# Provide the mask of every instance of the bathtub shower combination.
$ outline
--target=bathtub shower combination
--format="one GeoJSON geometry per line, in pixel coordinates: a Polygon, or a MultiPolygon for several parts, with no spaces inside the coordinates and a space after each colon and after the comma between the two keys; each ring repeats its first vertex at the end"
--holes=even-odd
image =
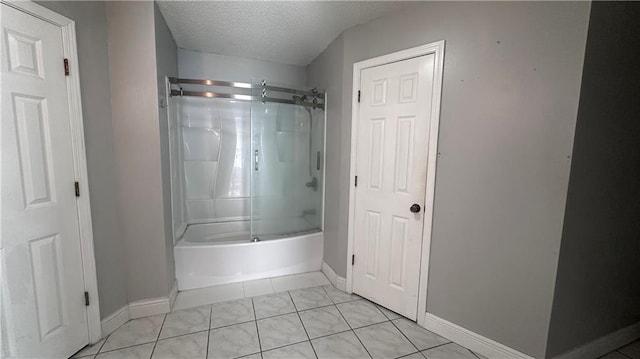
{"type": "Polygon", "coordinates": [[[176,241],[174,249],[178,290],[185,290],[221,284],[311,271],[320,269],[323,251],[322,218],[323,214],[325,95],[314,90],[280,87],[265,83],[248,83],[190,79],[168,78],[170,95],[168,103],[171,171],[173,230],[176,241]]]}

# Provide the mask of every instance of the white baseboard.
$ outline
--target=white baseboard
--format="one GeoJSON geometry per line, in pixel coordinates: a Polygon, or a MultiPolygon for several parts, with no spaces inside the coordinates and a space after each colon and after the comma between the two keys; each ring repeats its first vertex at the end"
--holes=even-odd
{"type": "Polygon", "coordinates": [[[575,359],[598,358],[616,349],[632,342],[640,338],[640,322],[638,322],[629,326],[599,338],[591,342],[554,357],[554,359],[575,359]]]}
{"type": "Polygon", "coordinates": [[[102,336],[103,338],[107,336],[113,332],[118,328],[124,324],[130,319],[129,314],[129,309],[127,304],[105,318],[101,320],[102,336]]]}
{"type": "Polygon", "coordinates": [[[142,300],[129,303],[129,315],[130,319],[145,317],[155,315],[169,313],[171,308],[170,301],[169,297],[160,297],[162,298],[148,299],[142,300]]]}
{"type": "Polygon", "coordinates": [[[425,313],[425,328],[437,334],[461,345],[473,351],[483,355],[489,358],[498,358],[505,359],[509,358],[526,359],[532,359],[534,358],[509,347],[464,328],[429,313],[425,313]]]}
{"type": "Polygon", "coordinates": [[[346,292],[346,279],[343,277],[336,276],[336,282],[335,287],[338,289],[346,292]]]}
{"type": "Polygon", "coordinates": [[[328,279],[331,283],[332,285],[341,290],[346,291],[346,279],[343,277],[338,276],[332,268],[324,261],[322,261],[321,269],[323,273],[328,279]]]}
{"type": "Polygon", "coordinates": [[[321,270],[323,273],[331,283],[332,285],[336,286],[336,281],[337,275],[333,269],[323,260],[321,266],[321,270]]]}
{"type": "Polygon", "coordinates": [[[168,313],[170,310],[177,295],[177,286],[175,282],[174,285],[168,297],[136,301],[128,304],[120,308],[105,318],[101,320],[102,336],[103,338],[107,336],[131,319],[134,319],[149,316],[168,313]]]}

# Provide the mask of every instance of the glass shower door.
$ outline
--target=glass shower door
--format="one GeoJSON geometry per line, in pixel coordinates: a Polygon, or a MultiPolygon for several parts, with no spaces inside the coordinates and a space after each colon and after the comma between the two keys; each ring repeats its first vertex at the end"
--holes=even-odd
{"type": "Polygon", "coordinates": [[[253,101],[251,113],[252,167],[251,176],[251,231],[253,239],[266,240],[320,230],[322,217],[322,199],[324,123],[324,110],[317,108],[293,104],[253,101]]]}

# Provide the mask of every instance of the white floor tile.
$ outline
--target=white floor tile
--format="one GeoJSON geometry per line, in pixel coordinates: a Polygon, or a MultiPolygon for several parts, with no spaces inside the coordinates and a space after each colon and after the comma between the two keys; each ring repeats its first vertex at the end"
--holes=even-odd
{"type": "Polygon", "coordinates": [[[256,318],[259,319],[279,315],[291,313],[296,311],[295,307],[288,293],[286,292],[252,298],[255,309],[256,318]]]}
{"type": "Polygon", "coordinates": [[[208,356],[210,359],[219,358],[235,358],[260,352],[260,347],[257,329],[255,321],[239,324],[211,330],[209,336],[209,349],[208,356]]]}
{"type": "Polygon", "coordinates": [[[319,359],[333,359],[337,358],[350,359],[371,358],[356,336],[354,332],[349,331],[312,340],[311,341],[316,354],[319,359]]]}
{"type": "Polygon", "coordinates": [[[176,359],[205,359],[207,351],[208,333],[205,331],[197,333],[166,339],[159,340],[153,352],[152,359],[165,359],[169,358],[176,359]]]}
{"type": "Polygon", "coordinates": [[[174,311],[168,314],[167,315],[160,334],[160,339],[162,339],[201,331],[209,329],[211,307],[209,304],[204,306],[181,310],[174,311]]]}
{"type": "Polygon", "coordinates": [[[211,319],[211,328],[217,328],[230,325],[242,323],[255,320],[254,310],[253,306],[252,299],[248,298],[245,298],[236,300],[212,304],[211,319]]]}
{"type": "Polygon", "coordinates": [[[297,313],[293,313],[285,315],[263,319],[257,321],[258,331],[262,350],[268,350],[304,341],[309,340],[306,334],[303,326],[297,313]]]}
{"type": "Polygon", "coordinates": [[[377,308],[375,305],[365,300],[342,303],[337,305],[337,307],[351,327],[355,329],[361,327],[386,321],[387,319],[377,308]]]}
{"type": "Polygon", "coordinates": [[[457,344],[453,343],[447,344],[430,349],[420,352],[426,357],[430,359],[448,359],[452,358],[463,359],[477,359],[475,355],[469,350],[457,344]]]}
{"type": "Polygon", "coordinates": [[[307,273],[293,275],[281,277],[271,278],[271,281],[275,292],[287,291],[296,289],[312,287],[325,285],[330,283],[322,272],[311,272],[307,273]]]}
{"type": "Polygon", "coordinates": [[[158,315],[131,320],[123,325],[111,334],[107,339],[105,343],[100,350],[100,352],[104,352],[140,344],[155,342],[158,338],[165,316],[163,313],[162,315],[158,315]]]}
{"type": "Polygon", "coordinates": [[[147,344],[134,346],[112,351],[104,352],[101,353],[96,356],[96,359],[124,359],[122,358],[131,359],[146,359],[150,357],[152,352],[154,348],[155,343],[149,343],[147,344]]]}
{"type": "Polygon", "coordinates": [[[636,359],[640,359],[640,340],[638,340],[618,350],[620,352],[631,358],[636,359]]]}
{"type": "MultiPolygon", "coordinates": [[[[301,358],[305,357],[332,358],[373,358],[389,358],[404,355],[403,359],[420,359],[423,355],[430,359],[466,358],[471,359],[486,358],[459,345],[448,341],[385,309],[360,297],[342,292],[329,284],[325,276],[320,271],[297,275],[224,285],[181,292],[178,296],[172,313],[130,320],[101,342],[80,351],[73,358],[91,358],[98,352],[96,359],[142,358],[148,359],[153,349],[153,358],[187,358],[202,359],[207,351],[210,359],[228,357],[250,359],[282,357],[301,358]],[[312,338],[310,346],[307,335],[312,338]],[[412,350],[422,350],[418,354],[412,350]]],[[[607,354],[603,359],[640,358],[640,340],[607,354]]]]}
{"type": "Polygon", "coordinates": [[[431,348],[450,342],[449,340],[438,335],[421,327],[415,323],[404,318],[393,320],[394,325],[420,350],[425,350],[431,348]]]}
{"type": "Polygon", "coordinates": [[[246,298],[251,297],[269,294],[273,294],[274,292],[270,278],[265,278],[267,279],[262,279],[245,282],[243,283],[244,295],[246,298]]]}
{"type": "Polygon", "coordinates": [[[218,286],[196,289],[179,292],[175,302],[173,310],[177,310],[195,307],[215,303],[243,298],[244,294],[242,283],[233,283],[218,286]]]}
{"type": "Polygon", "coordinates": [[[394,325],[388,322],[374,325],[354,330],[356,334],[371,356],[375,359],[396,358],[416,352],[417,350],[394,325]]]}
{"type": "Polygon", "coordinates": [[[264,352],[263,355],[264,359],[315,359],[316,357],[309,341],[300,343],[264,352]]]}

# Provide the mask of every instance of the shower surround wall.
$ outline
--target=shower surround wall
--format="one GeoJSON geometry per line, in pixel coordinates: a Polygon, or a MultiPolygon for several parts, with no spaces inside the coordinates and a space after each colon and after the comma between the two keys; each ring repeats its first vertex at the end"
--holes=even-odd
{"type": "Polygon", "coordinates": [[[181,134],[185,197],[185,219],[188,224],[241,220],[248,220],[250,213],[250,173],[249,169],[250,157],[250,137],[251,103],[239,101],[221,101],[204,98],[185,98],[180,99],[178,109],[181,123],[176,127],[181,134]]]}
{"type": "MultiPolygon", "coordinates": [[[[189,224],[250,220],[250,188],[251,140],[251,102],[216,100],[192,97],[169,99],[169,137],[170,145],[174,241],[180,239],[189,224]]],[[[178,49],[178,78],[209,79],[248,82],[262,80],[273,83],[304,87],[306,82],[306,68],[302,66],[279,64],[264,61],[178,49]]]]}
{"type": "Polygon", "coordinates": [[[192,97],[174,97],[169,99],[170,116],[173,193],[173,203],[176,239],[180,237],[188,224],[195,224],[250,220],[253,207],[254,234],[270,237],[274,235],[301,232],[321,227],[321,217],[323,177],[321,171],[323,147],[323,111],[318,109],[306,109],[300,106],[277,104],[256,104],[251,102],[192,97]],[[250,197],[253,165],[252,148],[259,151],[260,171],[253,171],[254,197],[250,197]]]}

